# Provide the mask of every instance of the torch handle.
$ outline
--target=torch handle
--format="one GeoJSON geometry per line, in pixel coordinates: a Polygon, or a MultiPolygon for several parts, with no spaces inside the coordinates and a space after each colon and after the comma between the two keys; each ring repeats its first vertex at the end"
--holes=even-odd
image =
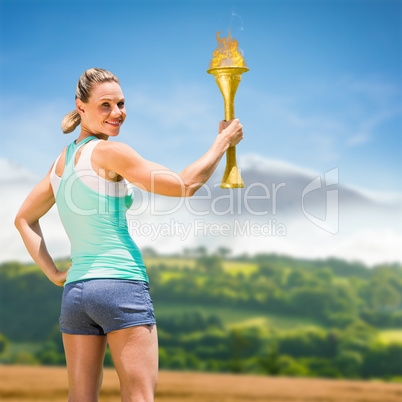
{"type": "MultiPolygon", "coordinates": [[[[235,100],[226,100],[226,98],[224,103],[225,109],[225,121],[229,121],[235,118],[234,101],[235,100]]],[[[235,146],[231,146],[227,149],[226,154],[226,165],[230,167],[236,166],[237,165],[236,160],[236,148],[235,146]]]]}
{"type": "MultiPolygon", "coordinates": [[[[235,118],[234,103],[235,94],[238,86],[241,80],[241,74],[249,70],[245,67],[219,67],[209,69],[207,72],[214,75],[218,86],[224,98],[225,120],[229,121],[235,118]]],[[[236,150],[235,146],[230,146],[226,152],[226,158],[227,162],[223,178],[221,184],[221,188],[242,188],[244,185],[238,168],[236,162],[236,150]]]]}
{"type": "Polygon", "coordinates": [[[235,146],[231,146],[227,149],[226,154],[226,166],[231,167],[229,168],[236,167],[237,169],[236,156],[236,148],[235,146]]]}
{"type": "Polygon", "coordinates": [[[229,121],[235,118],[234,104],[234,100],[228,100],[224,99],[225,111],[225,121],[229,121]]]}
{"type": "MultiPolygon", "coordinates": [[[[236,146],[232,145],[226,151],[226,166],[223,178],[221,184],[221,188],[240,188],[244,187],[244,185],[239,172],[236,161],[236,146]]],[[[232,98],[228,98],[224,96],[225,117],[225,121],[229,121],[235,118],[234,103],[234,93],[232,98]]]]}

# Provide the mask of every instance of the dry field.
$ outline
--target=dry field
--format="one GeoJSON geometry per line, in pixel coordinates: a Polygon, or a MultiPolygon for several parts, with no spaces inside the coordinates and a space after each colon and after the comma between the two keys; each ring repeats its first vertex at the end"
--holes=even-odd
{"type": "MultiPolygon", "coordinates": [[[[161,370],[155,402],[289,402],[398,402],[402,401],[402,384],[316,379],[286,378],[279,378],[222,374],[167,372],[161,370]]],[[[65,368],[18,366],[0,366],[0,400],[6,402],[67,402],[67,378],[65,368]]],[[[117,375],[113,369],[105,369],[104,380],[99,402],[120,402],[117,375]]]]}

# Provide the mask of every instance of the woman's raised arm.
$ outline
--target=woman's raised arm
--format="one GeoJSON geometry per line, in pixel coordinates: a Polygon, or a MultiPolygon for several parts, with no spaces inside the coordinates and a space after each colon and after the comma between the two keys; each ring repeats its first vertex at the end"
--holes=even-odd
{"type": "Polygon", "coordinates": [[[47,175],[31,192],[25,200],[19,210],[15,219],[15,225],[19,231],[26,247],[32,258],[50,280],[55,284],[59,286],[63,285],[66,279],[67,271],[59,271],[56,267],[52,259],[47,250],[39,222],[39,219],[48,212],[55,202],[52,188],[50,182],[50,170],[47,175]]]}
{"type": "Polygon", "coordinates": [[[240,142],[243,137],[242,127],[237,118],[228,122],[220,121],[219,128],[219,133],[212,146],[203,156],[183,170],[181,173],[177,173],[159,164],[147,160],[141,157],[137,152],[127,145],[122,143],[105,141],[99,149],[99,158],[101,158],[103,167],[109,171],[113,171],[120,175],[138,187],[149,192],[174,197],[191,197],[207,181],[215,170],[222,157],[229,146],[233,146],[240,142]]]}

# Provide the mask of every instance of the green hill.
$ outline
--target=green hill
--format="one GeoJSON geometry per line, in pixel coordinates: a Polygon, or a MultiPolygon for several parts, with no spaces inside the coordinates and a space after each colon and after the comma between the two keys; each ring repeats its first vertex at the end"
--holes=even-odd
{"type": "MultiPolygon", "coordinates": [[[[218,255],[208,255],[204,252],[192,256],[145,256],[159,332],[160,362],[162,368],[241,372],[336,377],[364,378],[378,377],[388,379],[401,375],[402,347],[402,267],[398,265],[382,265],[370,269],[361,264],[334,259],[320,260],[304,260],[275,255],[259,255],[237,259],[223,259],[218,255]]],[[[36,265],[10,262],[0,265],[0,314],[1,320],[0,363],[18,363],[64,364],[64,356],[58,324],[62,290],[49,282],[36,265]]],[[[68,267],[68,261],[57,261],[59,269],[68,267]]],[[[108,353],[104,364],[113,364],[108,353]]]]}

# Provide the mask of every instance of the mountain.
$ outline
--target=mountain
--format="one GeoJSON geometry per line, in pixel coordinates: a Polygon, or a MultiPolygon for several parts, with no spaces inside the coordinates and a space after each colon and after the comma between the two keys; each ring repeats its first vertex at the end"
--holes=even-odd
{"type": "MultiPolygon", "coordinates": [[[[352,213],[355,219],[361,217],[371,229],[377,226],[377,217],[398,216],[402,213],[402,195],[399,194],[387,197],[380,193],[371,193],[343,184],[339,179],[339,169],[335,168],[321,174],[279,161],[268,160],[258,155],[247,155],[237,159],[244,185],[242,189],[221,189],[220,184],[223,174],[223,166],[217,169],[206,184],[192,198],[182,199],[164,197],[137,191],[138,204],[132,210],[133,215],[142,215],[159,220],[164,216],[176,217],[179,212],[182,217],[190,216],[194,219],[207,217],[216,222],[229,221],[233,218],[250,219],[257,222],[275,218],[289,223],[302,219],[315,222],[319,226],[326,226],[322,223],[330,220],[333,227],[341,217],[345,218],[352,213]],[[144,200],[150,208],[145,208],[144,200]]],[[[393,218],[383,223],[393,227],[393,218]]],[[[328,231],[334,234],[338,232],[327,227],[328,231]]]]}
{"type": "MultiPolygon", "coordinates": [[[[309,258],[322,258],[333,256],[351,260],[360,260],[368,264],[383,262],[402,261],[402,256],[399,251],[402,240],[402,232],[398,222],[402,221],[402,194],[388,196],[359,189],[341,182],[342,172],[336,168],[322,174],[280,161],[270,160],[258,155],[244,155],[237,160],[245,186],[241,189],[220,189],[224,166],[223,161],[207,183],[191,198],[167,197],[148,193],[136,188],[133,207],[127,213],[130,234],[140,247],[150,246],[161,252],[171,253],[202,245],[213,251],[218,247],[229,247],[235,254],[263,252],[274,252],[309,258]]],[[[12,161],[0,159],[0,197],[2,201],[0,238],[1,246],[0,261],[15,259],[26,261],[30,259],[13,224],[14,217],[25,197],[41,179],[12,161]]],[[[55,207],[40,221],[49,250],[54,257],[64,257],[69,255],[69,244],[55,207]]]]}

